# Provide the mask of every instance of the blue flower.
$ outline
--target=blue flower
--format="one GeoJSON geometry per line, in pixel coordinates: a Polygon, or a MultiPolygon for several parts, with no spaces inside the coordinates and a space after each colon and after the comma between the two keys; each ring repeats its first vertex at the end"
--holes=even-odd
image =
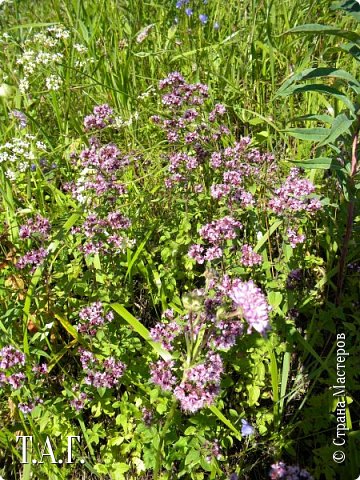
{"type": "Polygon", "coordinates": [[[215,22],[213,28],[217,30],[217,28],[218,30],[220,26],[218,22],[215,22]]]}
{"type": "Polygon", "coordinates": [[[245,419],[241,419],[242,424],[241,433],[242,436],[248,436],[254,434],[255,430],[245,419]]]}
{"type": "Polygon", "coordinates": [[[191,16],[193,14],[193,10],[191,8],[187,8],[186,7],[185,12],[188,16],[191,16]]]}
{"type": "Polygon", "coordinates": [[[200,14],[199,17],[200,22],[204,25],[207,23],[208,17],[208,16],[204,14],[200,14]]]}
{"type": "Polygon", "coordinates": [[[178,0],[176,4],[176,8],[180,8],[184,5],[189,3],[189,0],[178,0]]]}

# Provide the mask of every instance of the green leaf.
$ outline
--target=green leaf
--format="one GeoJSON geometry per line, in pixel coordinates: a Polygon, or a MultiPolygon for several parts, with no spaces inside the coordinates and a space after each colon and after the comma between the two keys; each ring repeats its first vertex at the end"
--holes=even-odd
{"type": "Polygon", "coordinates": [[[255,252],[259,252],[259,251],[263,245],[267,242],[270,237],[275,231],[282,223],[282,220],[276,220],[271,226],[269,230],[263,235],[257,243],[254,249],[255,252]]]}
{"type": "Polygon", "coordinates": [[[346,44],[342,44],[340,47],[342,50],[348,53],[354,57],[357,61],[360,61],[360,46],[352,42],[350,42],[346,44]]]}
{"type": "Polygon", "coordinates": [[[290,370],[291,358],[290,352],[286,351],[284,354],[282,368],[281,380],[280,395],[280,406],[279,404],[280,415],[281,415],[283,411],[287,385],[290,370]]]}
{"type": "Polygon", "coordinates": [[[333,35],[355,41],[360,41],[360,35],[355,32],[348,30],[344,30],[336,28],[330,25],[312,24],[303,24],[305,25],[300,25],[293,28],[287,31],[286,33],[296,33],[313,34],[324,33],[329,35],[333,35]]]}
{"type": "Polygon", "coordinates": [[[348,132],[355,119],[350,119],[344,114],[340,114],[335,118],[330,130],[329,134],[326,138],[322,140],[318,146],[319,147],[326,145],[330,143],[334,143],[340,136],[346,132],[348,132]]]}
{"type": "Polygon", "coordinates": [[[341,9],[345,11],[347,13],[351,15],[359,22],[360,22],[360,5],[358,1],[359,0],[346,0],[342,2],[334,2],[332,5],[332,9],[341,9]]]}
{"type": "Polygon", "coordinates": [[[318,68],[314,68],[306,69],[301,72],[297,73],[293,75],[287,80],[284,83],[280,88],[277,93],[278,96],[284,95],[291,85],[292,85],[296,82],[303,80],[308,80],[318,78],[337,78],[342,80],[348,82],[351,88],[357,93],[359,89],[360,84],[356,78],[348,72],[344,70],[328,67],[320,67],[318,68]]]}
{"type": "Polygon", "coordinates": [[[330,135],[331,129],[326,128],[322,127],[318,127],[314,128],[290,128],[284,131],[289,135],[302,140],[314,142],[318,142],[322,141],[330,135]]]}
{"type": "Polygon", "coordinates": [[[76,341],[80,342],[82,340],[81,339],[77,331],[73,325],[64,317],[57,313],[54,313],[55,318],[57,318],[63,327],[76,341]]]}
{"type": "Polygon", "coordinates": [[[286,96],[290,95],[294,93],[315,92],[320,94],[324,94],[329,95],[344,103],[350,110],[350,111],[354,112],[355,108],[353,104],[349,98],[343,93],[337,89],[333,87],[328,85],[318,84],[300,84],[294,85],[292,81],[292,83],[287,85],[285,89],[285,84],[279,89],[276,95],[279,96],[286,96]]]}
{"type": "Polygon", "coordinates": [[[189,465],[191,463],[195,463],[199,462],[200,458],[200,454],[199,451],[195,450],[190,450],[185,459],[185,465],[189,465]]]}
{"type": "Polygon", "coordinates": [[[242,438],[240,433],[236,428],[222,413],[215,405],[209,407],[210,411],[212,411],[228,428],[234,432],[238,439],[242,438]]]}
{"type": "Polygon", "coordinates": [[[341,170],[343,167],[334,159],[326,157],[317,157],[313,159],[308,159],[301,161],[290,161],[293,163],[297,166],[302,168],[309,169],[324,169],[341,170]]]}
{"type": "Polygon", "coordinates": [[[134,330],[137,333],[145,340],[146,340],[157,353],[160,356],[165,360],[171,360],[172,357],[170,353],[163,349],[159,343],[153,342],[150,338],[150,333],[148,329],[127,310],[123,305],[116,303],[110,305],[112,309],[122,317],[134,330]]]}

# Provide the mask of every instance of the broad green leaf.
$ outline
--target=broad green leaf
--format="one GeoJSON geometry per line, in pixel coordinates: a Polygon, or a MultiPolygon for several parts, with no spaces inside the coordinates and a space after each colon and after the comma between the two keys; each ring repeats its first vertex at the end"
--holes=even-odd
{"type": "Polygon", "coordinates": [[[320,122],[332,124],[334,119],[334,117],[330,115],[324,114],[307,114],[309,115],[304,115],[297,117],[293,118],[292,121],[309,121],[313,120],[320,121],[320,122]]]}
{"type": "Polygon", "coordinates": [[[351,88],[357,93],[359,89],[360,84],[356,78],[348,72],[344,70],[328,67],[320,67],[318,68],[314,68],[306,69],[300,72],[293,75],[287,80],[283,84],[277,92],[277,96],[287,95],[287,93],[282,93],[287,91],[294,83],[299,81],[320,78],[337,78],[344,81],[348,82],[351,88]]]}
{"type": "Polygon", "coordinates": [[[286,351],[284,354],[282,368],[281,378],[280,397],[280,406],[279,404],[280,415],[281,415],[283,411],[287,385],[289,376],[291,360],[291,353],[286,351]]]}
{"type": "Polygon", "coordinates": [[[344,103],[348,107],[350,111],[354,112],[355,108],[353,104],[349,98],[343,93],[337,89],[333,87],[328,85],[318,84],[305,84],[290,84],[285,88],[281,87],[278,91],[276,95],[279,96],[288,96],[295,93],[315,92],[316,93],[329,95],[344,103]]]}
{"type": "Polygon", "coordinates": [[[355,32],[336,28],[330,25],[312,24],[303,24],[305,25],[300,25],[293,28],[287,31],[286,33],[295,33],[314,34],[323,33],[337,36],[351,40],[356,41],[360,41],[360,35],[355,32]]]}
{"type": "Polygon", "coordinates": [[[330,143],[334,143],[340,136],[346,132],[348,132],[350,128],[354,121],[354,119],[350,119],[344,114],[340,114],[335,118],[330,130],[329,134],[326,138],[322,140],[318,146],[319,147],[326,145],[330,143]]]}
{"type": "Polygon", "coordinates": [[[290,161],[293,163],[297,166],[302,168],[309,169],[322,169],[324,170],[328,169],[337,170],[341,170],[343,167],[334,159],[326,157],[317,157],[313,159],[308,159],[300,161],[290,161]]]}
{"type": "Polygon", "coordinates": [[[360,22],[360,5],[358,0],[344,0],[346,1],[334,2],[333,3],[331,7],[333,9],[340,9],[351,15],[359,22],[360,22]]]}
{"type": "Polygon", "coordinates": [[[314,142],[318,142],[322,141],[329,136],[331,129],[327,128],[319,127],[314,128],[290,128],[284,131],[289,135],[302,140],[314,142]]]}
{"type": "Polygon", "coordinates": [[[346,44],[342,44],[340,47],[342,50],[348,53],[354,57],[357,61],[360,61],[360,46],[352,42],[350,42],[346,44]]]}

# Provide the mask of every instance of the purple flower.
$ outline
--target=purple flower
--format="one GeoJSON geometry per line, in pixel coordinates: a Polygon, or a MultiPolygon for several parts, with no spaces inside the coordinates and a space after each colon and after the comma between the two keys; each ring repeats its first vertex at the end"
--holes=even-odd
{"type": "Polygon", "coordinates": [[[223,369],[221,357],[213,352],[209,352],[204,363],[199,364],[192,367],[186,372],[184,380],[174,389],[174,395],[180,402],[181,407],[184,411],[195,412],[203,407],[212,405],[220,390],[220,379],[223,369]]]}
{"type": "Polygon", "coordinates": [[[180,8],[185,5],[189,3],[189,0],[178,0],[176,4],[176,8],[180,8]]]}
{"type": "Polygon", "coordinates": [[[1,360],[0,363],[0,368],[5,370],[17,365],[25,366],[25,355],[21,352],[15,349],[13,346],[9,345],[4,347],[0,350],[0,356],[1,360]]]}
{"type": "Polygon", "coordinates": [[[190,8],[186,8],[185,11],[186,15],[191,16],[193,14],[193,10],[190,8]]]}
{"type": "Polygon", "coordinates": [[[172,343],[176,337],[180,332],[180,328],[178,324],[174,321],[166,324],[164,323],[157,323],[154,327],[150,329],[150,336],[153,341],[161,343],[163,348],[169,351],[173,350],[173,346],[172,343]]]}
{"type": "Polygon", "coordinates": [[[241,435],[244,436],[248,436],[254,434],[255,430],[254,427],[249,424],[245,419],[241,419],[242,424],[241,431],[241,435]]]}
{"type": "Polygon", "coordinates": [[[176,377],[173,375],[172,370],[174,367],[174,361],[157,360],[158,361],[150,365],[151,381],[156,384],[160,386],[164,390],[171,390],[173,386],[176,382],[176,377]]]}
{"type": "Polygon", "coordinates": [[[93,303],[89,306],[82,308],[79,313],[80,323],[79,321],[78,332],[92,335],[96,335],[98,327],[104,326],[105,321],[110,322],[113,320],[114,316],[112,312],[110,312],[105,315],[104,310],[102,305],[99,301],[93,303]]]}
{"type": "Polygon", "coordinates": [[[216,220],[202,227],[199,232],[200,236],[205,240],[214,245],[217,245],[225,240],[236,239],[236,229],[243,227],[240,222],[235,220],[231,216],[227,216],[217,220],[216,220]]]}
{"type": "Polygon", "coordinates": [[[210,189],[211,193],[210,193],[212,197],[216,199],[220,199],[230,194],[231,188],[231,186],[226,184],[213,184],[210,189]]]}
{"type": "Polygon", "coordinates": [[[106,104],[102,104],[104,105],[95,106],[93,110],[93,114],[86,116],[84,120],[84,124],[85,130],[102,129],[114,122],[113,115],[113,110],[106,104]]]}
{"type": "Polygon", "coordinates": [[[200,14],[199,17],[200,22],[204,25],[206,24],[208,20],[208,16],[204,14],[200,14]]]}
{"type": "Polygon", "coordinates": [[[300,244],[304,242],[306,238],[305,235],[301,234],[298,233],[300,232],[294,232],[296,231],[288,227],[287,233],[290,244],[292,248],[294,248],[298,245],[296,244],[300,244]]]}
{"type": "Polygon", "coordinates": [[[81,392],[78,396],[71,400],[70,403],[71,407],[78,411],[82,410],[84,408],[86,401],[88,398],[86,394],[87,393],[81,392]]]}
{"type": "Polygon", "coordinates": [[[48,219],[41,216],[42,215],[37,215],[35,219],[29,219],[27,224],[20,227],[19,232],[19,236],[21,239],[25,239],[37,234],[43,239],[47,239],[49,235],[50,229],[50,223],[48,219]]]}
{"type": "Polygon", "coordinates": [[[20,269],[23,269],[29,265],[33,265],[33,270],[37,267],[41,265],[44,261],[48,254],[48,252],[45,248],[41,247],[40,249],[36,250],[32,250],[27,253],[23,256],[19,258],[17,262],[16,267],[20,269]]]}
{"type": "Polygon", "coordinates": [[[269,312],[271,308],[268,304],[264,295],[258,287],[256,286],[252,280],[243,283],[241,280],[234,280],[231,288],[228,294],[231,299],[233,300],[236,307],[241,309],[241,316],[245,319],[249,326],[248,332],[250,333],[252,328],[254,329],[263,335],[270,329],[269,318],[269,312]]]}
{"type": "Polygon", "coordinates": [[[12,110],[10,113],[10,114],[13,118],[19,122],[19,127],[20,129],[24,129],[27,125],[27,116],[22,112],[18,110],[12,110]]]}
{"type": "Polygon", "coordinates": [[[47,364],[46,363],[42,363],[42,364],[37,365],[32,368],[32,370],[33,372],[38,374],[41,375],[47,374],[48,372],[47,364]]]}
{"type": "Polygon", "coordinates": [[[262,256],[255,252],[251,246],[247,244],[246,244],[242,246],[241,251],[242,251],[241,262],[244,266],[252,266],[257,265],[262,263],[262,256]]]}
{"type": "Polygon", "coordinates": [[[270,209],[279,214],[286,212],[299,212],[303,211],[314,212],[321,208],[321,204],[319,200],[315,198],[308,198],[315,190],[315,186],[308,180],[299,177],[299,169],[293,168],[282,186],[275,190],[275,196],[270,200],[268,205],[270,209]]]}
{"type": "Polygon", "coordinates": [[[141,410],[143,416],[143,420],[144,422],[147,426],[151,425],[153,418],[153,411],[145,407],[144,406],[141,410]]]}
{"type": "Polygon", "coordinates": [[[202,264],[204,263],[204,247],[201,245],[195,244],[191,246],[188,253],[189,257],[190,257],[196,260],[197,263],[202,264]]]}
{"type": "Polygon", "coordinates": [[[126,366],[120,361],[116,361],[113,357],[109,357],[101,363],[97,358],[92,361],[92,369],[86,367],[85,371],[86,375],[84,379],[85,384],[98,388],[100,387],[111,388],[115,387],[118,383],[125,370],[126,366]]]}
{"type": "Polygon", "coordinates": [[[313,477],[305,469],[301,469],[297,466],[288,466],[283,462],[278,462],[272,465],[271,464],[271,469],[269,473],[270,480],[313,480],[313,477]]]}
{"type": "Polygon", "coordinates": [[[24,373],[20,372],[18,372],[10,375],[7,379],[8,384],[15,390],[21,387],[24,382],[25,378],[26,378],[24,373]]]}

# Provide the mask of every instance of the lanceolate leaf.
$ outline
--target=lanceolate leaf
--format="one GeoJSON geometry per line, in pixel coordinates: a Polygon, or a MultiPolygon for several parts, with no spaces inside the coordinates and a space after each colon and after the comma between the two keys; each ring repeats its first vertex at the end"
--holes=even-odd
{"type": "Polygon", "coordinates": [[[278,97],[279,96],[289,93],[283,93],[288,91],[289,87],[296,82],[304,80],[308,80],[318,78],[337,78],[344,81],[348,83],[351,88],[357,93],[359,90],[360,84],[356,78],[348,72],[344,70],[328,67],[322,67],[318,68],[314,68],[306,69],[299,73],[292,75],[280,88],[277,93],[278,97]]]}
{"type": "Polygon", "coordinates": [[[354,112],[355,108],[353,104],[348,97],[337,89],[333,87],[327,85],[319,84],[305,84],[301,83],[303,84],[289,85],[285,90],[281,87],[277,93],[278,96],[287,96],[294,93],[315,92],[320,94],[324,94],[329,95],[341,101],[348,107],[350,111],[354,112]]]}
{"type": "Polygon", "coordinates": [[[299,162],[297,161],[291,161],[298,167],[299,167],[307,169],[324,169],[341,170],[343,167],[337,162],[334,159],[326,157],[316,157],[318,158],[311,159],[307,159],[299,162]]]}
{"type": "Polygon", "coordinates": [[[287,31],[286,33],[294,33],[315,34],[322,33],[326,34],[333,35],[348,39],[354,41],[360,41],[360,35],[355,32],[336,28],[330,25],[312,24],[303,24],[305,25],[300,25],[293,28],[287,31]]]}
{"type": "Polygon", "coordinates": [[[360,5],[358,0],[344,0],[346,1],[334,2],[331,8],[336,9],[341,9],[345,11],[347,13],[351,15],[359,22],[360,22],[360,5]]]}
{"type": "Polygon", "coordinates": [[[302,140],[314,142],[318,142],[322,141],[329,136],[332,129],[320,127],[315,128],[290,128],[284,131],[290,135],[294,137],[302,140]]]}
{"type": "Polygon", "coordinates": [[[170,353],[162,348],[160,344],[151,340],[149,330],[138,320],[122,305],[118,303],[115,303],[110,305],[112,309],[124,319],[133,329],[137,333],[155,350],[157,354],[165,360],[171,360],[172,357],[170,353]]]}
{"type": "Polygon", "coordinates": [[[321,142],[318,146],[323,146],[334,142],[343,134],[349,130],[355,119],[350,119],[344,114],[340,114],[335,118],[330,130],[329,135],[323,140],[321,142]]]}
{"type": "Polygon", "coordinates": [[[350,54],[358,61],[360,61],[360,46],[352,42],[350,42],[346,44],[342,44],[340,47],[341,49],[350,54]]]}

